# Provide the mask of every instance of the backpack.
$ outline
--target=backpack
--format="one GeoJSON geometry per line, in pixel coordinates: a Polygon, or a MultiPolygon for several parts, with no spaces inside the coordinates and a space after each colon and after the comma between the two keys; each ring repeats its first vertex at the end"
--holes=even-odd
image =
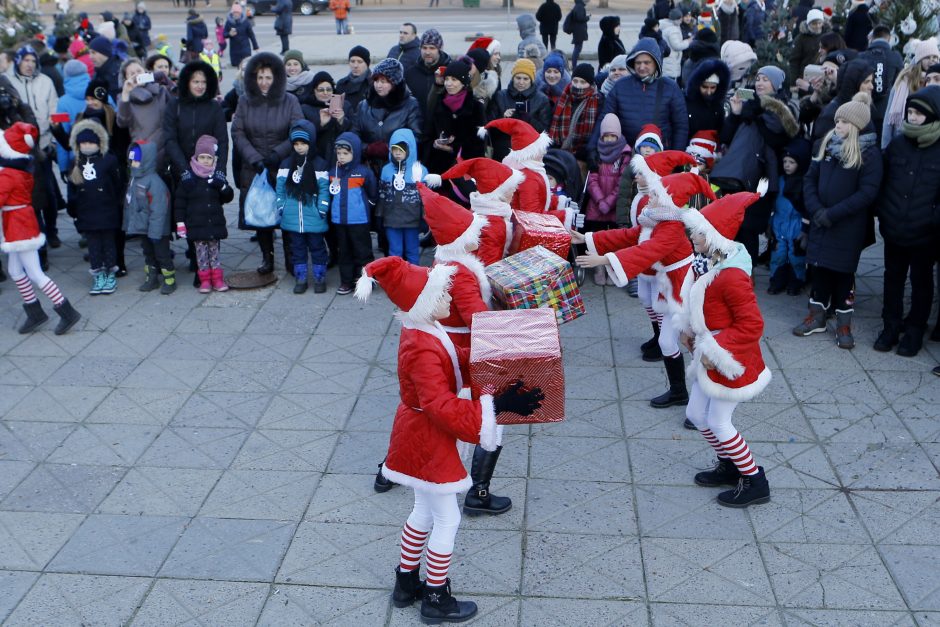
{"type": "Polygon", "coordinates": [[[572,13],[573,15],[573,10],[568,12],[563,22],[562,29],[565,34],[573,34],[573,20],[572,13]]]}

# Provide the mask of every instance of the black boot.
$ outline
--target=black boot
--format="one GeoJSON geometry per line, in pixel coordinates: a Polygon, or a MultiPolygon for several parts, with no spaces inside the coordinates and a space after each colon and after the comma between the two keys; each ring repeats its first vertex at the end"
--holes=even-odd
{"type": "Polygon", "coordinates": [[[3,269],[2,264],[1,262],[0,264],[0,282],[3,282],[7,280],[7,276],[3,269]]]}
{"type": "Polygon", "coordinates": [[[923,337],[925,332],[925,328],[917,328],[908,326],[900,340],[896,353],[898,356],[911,357],[916,356],[923,346],[923,337]]]}
{"type": "Polygon", "coordinates": [[[53,332],[57,335],[63,335],[81,319],[80,313],[75,310],[66,298],[61,304],[54,307],[54,311],[60,316],[60,320],[53,332]]]}
{"type": "Polygon", "coordinates": [[[262,275],[271,274],[274,270],[274,234],[272,229],[265,229],[257,231],[259,247],[262,254],[262,264],[257,268],[257,272],[262,275]]]}
{"type": "Polygon", "coordinates": [[[657,362],[663,360],[663,356],[659,346],[660,326],[659,322],[651,321],[654,333],[652,338],[640,345],[643,361],[650,362],[657,362]]]}
{"type": "Polygon", "coordinates": [[[383,462],[379,464],[379,468],[374,481],[374,488],[375,492],[382,493],[386,492],[396,485],[396,484],[385,477],[382,473],[382,467],[384,464],[384,459],[383,462]]]}
{"type": "Polygon", "coordinates": [[[495,451],[487,451],[477,444],[474,451],[471,467],[471,477],[474,483],[465,498],[464,512],[471,515],[486,514],[501,514],[507,512],[512,506],[511,498],[492,495],[489,491],[490,482],[502,448],[500,445],[495,451]]]}
{"type": "Polygon", "coordinates": [[[710,470],[697,473],[694,478],[695,485],[707,487],[713,487],[725,485],[736,485],[741,476],[739,471],[733,462],[728,458],[718,457],[715,466],[710,470]]]}
{"type": "Polygon", "coordinates": [[[451,594],[450,578],[448,578],[443,586],[435,586],[425,585],[421,609],[421,620],[426,624],[439,624],[443,622],[463,622],[473,617],[477,612],[477,606],[474,602],[466,601],[457,601],[451,594]]]}
{"type": "Polygon", "coordinates": [[[889,352],[894,346],[898,344],[902,326],[900,321],[885,321],[883,329],[876,340],[873,347],[875,351],[884,352],[889,352]]]}
{"type": "Polygon", "coordinates": [[[655,408],[665,408],[678,405],[686,405],[688,402],[688,395],[686,387],[684,361],[682,353],[672,358],[664,358],[664,362],[670,387],[664,394],[656,397],[650,401],[650,405],[655,408]]]}
{"type": "Polygon", "coordinates": [[[724,507],[743,508],[753,505],[766,503],[770,501],[769,485],[762,467],[758,467],[758,473],[754,475],[742,475],[739,480],[735,489],[720,493],[717,497],[717,502],[724,507]]]}
{"type": "Polygon", "coordinates": [[[425,582],[420,579],[419,567],[407,572],[402,572],[399,566],[395,568],[396,578],[396,582],[392,595],[393,603],[396,608],[402,608],[412,606],[415,601],[422,599],[425,586],[425,582]]]}
{"type": "Polygon", "coordinates": [[[29,303],[24,303],[23,307],[27,316],[26,320],[17,331],[21,334],[27,334],[34,331],[49,319],[47,314],[43,310],[40,302],[37,300],[29,303]]]}

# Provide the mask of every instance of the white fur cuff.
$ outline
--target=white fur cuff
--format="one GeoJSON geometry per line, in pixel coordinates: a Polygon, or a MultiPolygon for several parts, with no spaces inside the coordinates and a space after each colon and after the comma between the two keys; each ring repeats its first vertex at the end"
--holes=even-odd
{"type": "Polygon", "coordinates": [[[617,287],[625,287],[627,284],[629,279],[615,253],[606,253],[605,257],[609,262],[609,266],[606,266],[607,273],[617,287]]]}
{"type": "Polygon", "coordinates": [[[489,451],[494,451],[501,445],[502,432],[502,428],[496,424],[496,414],[492,395],[486,394],[480,397],[480,401],[482,410],[482,417],[480,431],[480,444],[483,449],[489,451]]]}

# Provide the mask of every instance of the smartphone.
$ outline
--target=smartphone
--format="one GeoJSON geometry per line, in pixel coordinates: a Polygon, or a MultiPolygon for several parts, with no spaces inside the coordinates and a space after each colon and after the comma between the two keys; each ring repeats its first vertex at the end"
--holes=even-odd
{"type": "Polygon", "coordinates": [[[71,121],[70,114],[65,112],[61,113],[55,113],[50,116],[51,123],[68,123],[71,121]]]}
{"type": "Polygon", "coordinates": [[[145,73],[137,74],[136,81],[138,85],[145,85],[154,82],[154,74],[150,72],[145,73]]]}
{"type": "Polygon", "coordinates": [[[743,101],[753,100],[756,92],[752,89],[740,88],[736,90],[736,97],[743,101]]]}
{"type": "Polygon", "coordinates": [[[345,95],[343,94],[333,94],[330,99],[329,106],[329,112],[339,112],[343,111],[345,95]]]}
{"type": "Polygon", "coordinates": [[[525,112],[526,110],[526,102],[522,101],[519,101],[515,102],[515,110],[521,112],[525,112]]]}

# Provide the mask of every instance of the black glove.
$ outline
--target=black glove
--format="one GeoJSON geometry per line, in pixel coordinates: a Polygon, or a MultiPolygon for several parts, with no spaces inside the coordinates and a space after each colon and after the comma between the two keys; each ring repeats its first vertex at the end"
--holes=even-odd
{"type": "Polygon", "coordinates": [[[226,184],[226,179],[217,172],[208,179],[207,183],[210,188],[220,190],[224,188],[226,184]]]}
{"type": "Polygon", "coordinates": [[[494,409],[497,414],[504,412],[509,412],[518,414],[522,416],[529,416],[541,407],[541,401],[544,400],[544,395],[539,387],[531,390],[522,391],[523,384],[521,380],[515,382],[506,390],[494,398],[494,409]]]}
{"type": "Polygon", "coordinates": [[[265,170],[265,166],[263,162],[264,161],[259,161],[252,164],[252,168],[256,171],[256,173],[260,174],[265,170]]]}
{"type": "Polygon", "coordinates": [[[586,159],[587,166],[589,172],[597,172],[598,170],[599,157],[597,149],[587,150],[586,159]]]}
{"type": "Polygon", "coordinates": [[[832,226],[832,223],[827,211],[826,209],[821,209],[815,213],[812,220],[814,226],[822,228],[828,228],[832,226]]]}
{"type": "Polygon", "coordinates": [[[263,163],[266,169],[276,172],[282,160],[277,154],[271,154],[264,159],[263,163]]]}

